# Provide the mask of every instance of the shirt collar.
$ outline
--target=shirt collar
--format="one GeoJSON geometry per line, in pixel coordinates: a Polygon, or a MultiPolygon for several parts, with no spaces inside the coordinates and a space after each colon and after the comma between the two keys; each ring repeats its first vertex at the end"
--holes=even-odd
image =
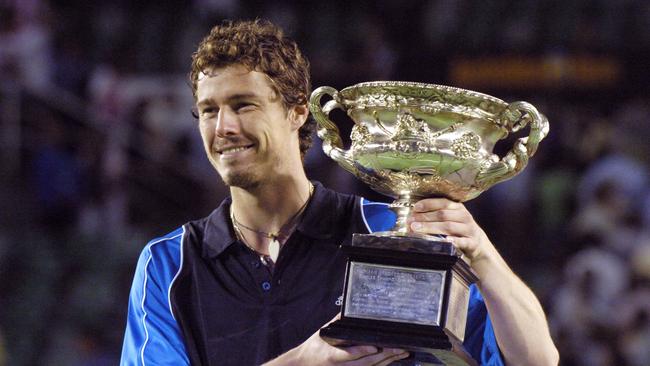
{"type": "Polygon", "coordinates": [[[230,221],[229,211],[232,201],[231,197],[226,197],[222,202],[217,209],[212,212],[207,218],[203,240],[203,253],[208,257],[215,257],[222,253],[227,248],[231,245],[236,242],[236,237],[230,221]]]}
{"type": "MultiPolygon", "coordinates": [[[[309,237],[316,239],[326,239],[332,237],[334,233],[333,220],[332,215],[336,215],[336,202],[329,197],[333,192],[323,186],[320,182],[314,181],[314,191],[312,196],[305,209],[302,219],[298,225],[296,230],[309,237]]],[[[204,253],[207,257],[215,257],[219,255],[237,240],[230,220],[229,211],[232,201],[231,197],[227,197],[207,218],[205,230],[203,247],[204,253]]]]}
{"type": "Polygon", "coordinates": [[[317,239],[326,239],[332,237],[334,232],[333,221],[333,215],[336,215],[336,201],[330,196],[336,193],[326,188],[319,182],[313,180],[314,188],[314,192],[306,208],[302,219],[298,225],[296,230],[310,237],[317,239]]]}

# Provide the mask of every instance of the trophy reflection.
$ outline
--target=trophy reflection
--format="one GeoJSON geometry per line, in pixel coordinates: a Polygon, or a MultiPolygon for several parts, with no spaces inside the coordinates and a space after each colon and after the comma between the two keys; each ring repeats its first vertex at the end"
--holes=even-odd
{"type": "Polygon", "coordinates": [[[462,348],[469,300],[469,286],[478,279],[459,251],[443,237],[408,232],[406,221],[415,202],[428,197],[444,197],[461,202],[472,199],[496,183],[509,179],[521,171],[535,152],[539,143],[548,134],[548,120],[527,102],[508,103],[488,95],[448,86],[409,82],[379,81],[358,84],[338,91],[330,87],[320,87],[312,93],[308,106],[319,126],[318,135],[323,141],[323,151],[341,166],[376,191],[396,199],[390,206],[397,216],[395,225],[390,231],[354,235],[351,244],[342,247],[348,258],[346,271],[341,318],[321,330],[320,336],[332,345],[372,344],[381,347],[401,348],[411,352],[411,358],[394,363],[402,365],[472,365],[477,362],[462,348]],[[351,135],[352,144],[349,150],[344,150],[337,126],[329,118],[330,111],[343,109],[354,122],[351,135]],[[518,139],[508,153],[501,157],[491,153],[498,140],[527,127],[529,135],[518,139]],[[332,99],[322,105],[321,98],[328,94],[332,99]]]}

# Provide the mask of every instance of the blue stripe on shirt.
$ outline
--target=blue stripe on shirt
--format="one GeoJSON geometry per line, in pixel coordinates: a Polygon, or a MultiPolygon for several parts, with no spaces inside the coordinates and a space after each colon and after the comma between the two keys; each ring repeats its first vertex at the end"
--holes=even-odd
{"type": "Polygon", "coordinates": [[[189,365],[189,361],[179,326],[174,318],[170,304],[170,290],[182,266],[182,243],[185,232],[184,228],[179,228],[165,237],[151,241],[143,250],[139,258],[129,299],[129,306],[125,336],[120,364],[124,366],[146,365],[189,365]]]}

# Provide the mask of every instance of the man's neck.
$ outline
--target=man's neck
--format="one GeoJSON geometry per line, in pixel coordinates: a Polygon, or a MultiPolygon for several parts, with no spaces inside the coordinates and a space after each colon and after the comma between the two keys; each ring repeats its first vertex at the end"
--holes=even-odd
{"type": "Polygon", "coordinates": [[[231,187],[232,205],[233,213],[237,221],[249,227],[259,231],[268,233],[280,231],[285,224],[306,204],[310,194],[310,183],[303,172],[300,176],[283,178],[273,181],[268,181],[252,189],[244,189],[237,187],[231,187]]]}

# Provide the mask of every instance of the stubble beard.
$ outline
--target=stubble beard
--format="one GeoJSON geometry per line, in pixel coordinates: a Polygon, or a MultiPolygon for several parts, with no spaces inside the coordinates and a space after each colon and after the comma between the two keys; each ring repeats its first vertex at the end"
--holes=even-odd
{"type": "Polygon", "coordinates": [[[237,187],[249,191],[254,190],[266,184],[271,183],[274,179],[270,174],[280,171],[282,164],[282,158],[275,154],[270,160],[263,164],[257,165],[257,164],[249,168],[245,168],[235,169],[229,172],[224,173],[218,172],[225,185],[229,187],[237,187]]]}
{"type": "Polygon", "coordinates": [[[254,171],[246,170],[243,171],[230,173],[225,175],[220,175],[225,185],[229,187],[236,187],[241,188],[245,190],[250,190],[259,187],[260,183],[260,179],[254,171]]]}

